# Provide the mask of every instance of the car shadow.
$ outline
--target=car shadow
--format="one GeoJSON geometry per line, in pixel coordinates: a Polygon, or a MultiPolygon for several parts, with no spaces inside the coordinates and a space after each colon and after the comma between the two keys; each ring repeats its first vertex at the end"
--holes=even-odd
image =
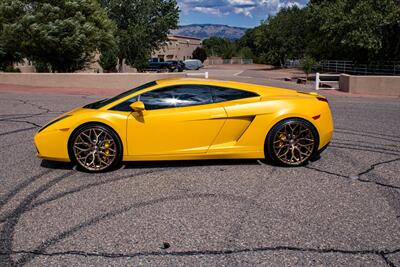
{"type": "Polygon", "coordinates": [[[125,169],[161,168],[173,168],[188,167],[217,166],[240,165],[260,165],[259,161],[254,159],[220,159],[216,160],[187,160],[165,161],[142,161],[124,162],[125,169]]]}
{"type": "MultiPolygon", "coordinates": [[[[217,159],[215,160],[191,160],[157,161],[141,161],[123,162],[121,169],[140,169],[163,168],[179,168],[192,167],[215,166],[231,166],[238,165],[242,166],[247,165],[262,165],[264,164],[273,166],[272,164],[264,160],[248,159],[217,159]]],[[[71,170],[76,169],[76,165],[72,163],[50,161],[46,160],[42,160],[41,167],[48,169],[71,170]]]]}
{"type": "Polygon", "coordinates": [[[72,163],[62,162],[50,161],[46,160],[42,160],[40,166],[47,169],[53,169],[66,170],[70,170],[74,169],[74,166],[76,166],[72,163]]]}

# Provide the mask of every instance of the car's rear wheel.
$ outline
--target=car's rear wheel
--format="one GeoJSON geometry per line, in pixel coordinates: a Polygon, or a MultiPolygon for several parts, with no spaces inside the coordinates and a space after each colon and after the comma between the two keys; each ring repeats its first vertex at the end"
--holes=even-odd
{"type": "Polygon", "coordinates": [[[266,157],[279,165],[290,166],[300,166],[306,164],[310,159],[314,158],[318,150],[319,138],[318,134],[314,126],[309,122],[302,119],[295,118],[282,121],[276,124],[271,130],[267,137],[266,148],[266,157]]]}
{"type": "Polygon", "coordinates": [[[122,157],[122,146],[118,137],[114,131],[108,127],[96,124],[90,124],[82,127],[75,131],[69,142],[69,153],[72,161],[74,161],[81,168],[85,171],[92,172],[102,172],[111,170],[120,164],[122,157]]]}

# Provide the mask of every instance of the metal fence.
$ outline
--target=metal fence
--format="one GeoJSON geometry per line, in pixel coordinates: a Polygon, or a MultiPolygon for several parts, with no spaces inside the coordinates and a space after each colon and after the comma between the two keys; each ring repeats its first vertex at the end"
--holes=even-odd
{"type": "Polygon", "coordinates": [[[321,61],[317,67],[321,72],[330,72],[351,74],[360,75],[400,75],[400,62],[386,62],[366,64],[357,64],[352,61],[336,60],[328,60],[324,61],[321,61]]]}
{"type": "Polygon", "coordinates": [[[286,68],[299,68],[301,67],[301,63],[300,60],[286,60],[285,65],[286,68]]]}
{"type": "Polygon", "coordinates": [[[230,59],[225,59],[213,57],[211,57],[206,60],[206,64],[211,65],[231,64],[253,64],[253,59],[234,58],[230,59]]]}
{"type": "MultiPolygon", "coordinates": [[[[400,75],[400,62],[379,62],[368,64],[358,64],[352,61],[340,60],[324,60],[315,65],[314,68],[315,71],[337,73],[342,73],[358,75],[390,75],[388,76],[396,75],[400,75]]],[[[300,60],[287,60],[285,63],[285,67],[294,68],[298,68],[302,66],[300,60]]]]}
{"type": "Polygon", "coordinates": [[[235,58],[231,58],[233,59],[223,59],[223,64],[253,64],[253,60],[251,59],[235,58]]]}

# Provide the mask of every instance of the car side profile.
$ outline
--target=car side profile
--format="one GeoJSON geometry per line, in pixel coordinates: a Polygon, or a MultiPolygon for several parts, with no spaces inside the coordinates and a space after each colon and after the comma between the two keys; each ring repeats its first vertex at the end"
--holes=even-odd
{"type": "Polygon", "coordinates": [[[317,156],[330,142],[333,131],[333,123],[327,98],[314,93],[299,92],[291,90],[237,82],[179,78],[160,80],[148,83],[111,98],[86,105],[66,113],[42,127],[34,137],[38,157],[53,161],[75,162],[84,171],[95,172],[111,170],[124,161],[179,160],[214,159],[266,159],[284,166],[301,166],[317,156]]]}

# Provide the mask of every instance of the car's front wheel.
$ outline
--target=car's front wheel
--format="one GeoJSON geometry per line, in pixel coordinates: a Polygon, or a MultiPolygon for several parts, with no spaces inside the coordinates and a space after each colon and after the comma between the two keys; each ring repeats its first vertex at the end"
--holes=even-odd
{"type": "Polygon", "coordinates": [[[314,126],[309,122],[302,119],[295,118],[282,121],[276,124],[271,130],[267,137],[266,144],[266,158],[271,160],[275,163],[286,166],[300,166],[305,164],[316,155],[318,149],[319,139],[318,134],[314,126]]]}
{"type": "Polygon", "coordinates": [[[96,124],[90,124],[79,128],[72,134],[69,144],[69,152],[71,160],[84,170],[90,172],[104,172],[112,169],[119,165],[122,159],[122,146],[118,137],[114,131],[108,127],[96,124]]]}

